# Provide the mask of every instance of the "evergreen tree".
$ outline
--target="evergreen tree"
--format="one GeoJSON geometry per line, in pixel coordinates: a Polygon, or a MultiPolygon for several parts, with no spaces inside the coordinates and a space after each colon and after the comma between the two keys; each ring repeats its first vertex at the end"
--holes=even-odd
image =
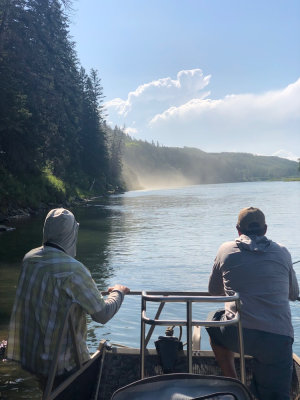
{"type": "Polygon", "coordinates": [[[41,140],[40,151],[45,165],[51,166],[53,173],[58,176],[65,177],[68,169],[72,162],[72,158],[76,158],[77,151],[75,144],[78,140],[78,115],[80,107],[79,76],[77,70],[77,61],[72,43],[68,39],[67,20],[61,9],[60,3],[56,0],[34,0],[30,2],[31,7],[28,11],[32,19],[32,26],[35,48],[33,52],[39,56],[34,58],[32,65],[34,74],[30,89],[34,119],[34,127],[36,134],[41,140]]]}
{"type": "Polygon", "coordinates": [[[27,44],[30,39],[30,30],[28,16],[24,11],[27,1],[17,0],[2,1],[0,13],[0,108],[1,117],[0,120],[0,149],[2,153],[1,161],[1,165],[14,173],[19,173],[27,169],[33,171],[38,163],[38,157],[35,138],[31,128],[31,123],[32,115],[29,104],[27,85],[27,78],[30,71],[28,63],[30,55],[27,49],[27,44]]]}
{"type": "Polygon", "coordinates": [[[82,112],[80,136],[81,158],[83,171],[99,186],[99,188],[106,184],[106,178],[108,171],[108,156],[106,146],[104,130],[102,128],[103,121],[101,112],[103,96],[101,82],[96,71],[92,70],[89,76],[82,67],[80,74],[81,78],[81,84],[83,92],[82,105],[82,112]]]}
{"type": "Polygon", "coordinates": [[[103,116],[103,91],[97,71],[92,70],[88,76],[80,67],[73,44],[69,36],[67,11],[71,4],[71,0],[0,0],[0,172],[2,178],[0,182],[0,195],[5,192],[9,198],[9,190],[3,186],[9,177],[11,185],[20,182],[19,193],[25,194],[24,183],[34,176],[44,176],[45,171],[67,183],[71,191],[74,184],[85,190],[92,187],[102,193],[111,183],[110,165],[105,132],[105,122],[103,116]]]}
{"type": "Polygon", "coordinates": [[[109,140],[108,139],[109,145],[108,144],[109,151],[110,165],[109,172],[110,178],[113,184],[123,189],[124,185],[121,178],[122,174],[122,162],[124,147],[124,141],[125,135],[123,131],[119,128],[115,126],[114,130],[107,128],[109,140]]]}

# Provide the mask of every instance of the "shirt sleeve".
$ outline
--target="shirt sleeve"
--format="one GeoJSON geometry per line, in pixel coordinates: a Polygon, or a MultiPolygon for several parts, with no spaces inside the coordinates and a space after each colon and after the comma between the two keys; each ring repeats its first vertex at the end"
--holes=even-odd
{"type": "Polygon", "coordinates": [[[105,301],[105,306],[102,310],[97,312],[97,313],[91,315],[93,320],[100,323],[104,324],[108,321],[116,314],[120,307],[124,298],[124,294],[117,290],[113,290],[105,301]]]}
{"type": "Polygon", "coordinates": [[[80,305],[87,313],[91,315],[100,311],[105,307],[105,302],[92,277],[90,273],[84,266],[80,265],[71,275],[65,284],[65,290],[69,297],[70,296],[72,300],[80,305]]]}
{"type": "Polygon", "coordinates": [[[299,288],[297,279],[295,271],[293,267],[292,258],[290,253],[287,249],[286,247],[282,246],[284,253],[285,251],[286,257],[286,262],[289,268],[289,294],[288,298],[292,301],[296,301],[299,295],[299,288]]]}
{"type": "Polygon", "coordinates": [[[289,300],[293,301],[297,300],[297,299],[299,295],[299,287],[295,271],[293,268],[293,266],[291,266],[289,273],[289,300]]]}
{"type": "Polygon", "coordinates": [[[220,296],[225,295],[223,282],[223,278],[219,260],[218,256],[217,254],[212,270],[209,280],[208,290],[211,295],[217,295],[215,296],[222,295],[220,296]]]}

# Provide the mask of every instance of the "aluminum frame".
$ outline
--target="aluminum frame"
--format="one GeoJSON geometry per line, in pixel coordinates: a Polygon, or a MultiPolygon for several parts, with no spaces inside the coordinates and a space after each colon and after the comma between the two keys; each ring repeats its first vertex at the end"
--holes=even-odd
{"type": "Polygon", "coordinates": [[[141,296],[141,327],[140,350],[140,370],[141,380],[145,375],[145,357],[146,347],[156,326],[167,326],[171,325],[180,326],[186,326],[187,330],[187,350],[188,372],[192,374],[192,326],[204,326],[209,327],[233,325],[237,325],[238,329],[240,361],[241,381],[244,385],[246,383],[245,364],[243,336],[240,314],[241,312],[240,294],[236,293],[232,296],[210,296],[209,293],[203,292],[150,292],[142,291],[141,296]],[[237,312],[234,319],[226,321],[214,321],[192,320],[192,303],[203,303],[205,302],[218,303],[235,302],[237,312]],[[186,302],[186,320],[158,320],[165,303],[175,303],[178,302],[186,302]],[[147,302],[158,302],[160,305],[154,319],[147,318],[146,309],[147,302]],[[146,329],[146,325],[151,325],[147,337],[145,337],[146,329]]]}

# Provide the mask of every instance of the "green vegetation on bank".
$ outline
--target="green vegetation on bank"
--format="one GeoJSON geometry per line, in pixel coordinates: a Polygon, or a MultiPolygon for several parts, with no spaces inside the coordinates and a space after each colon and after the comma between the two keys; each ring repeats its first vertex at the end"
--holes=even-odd
{"type": "Polygon", "coordinates": [[[16,207],[36,207],[41,203],[54,203],[67,201],[77,196],[98,195],[124,189],[121,179],[120,160],[116,158],[119,153],[116,146],[118,134],[118,129],[113,130],[106,126],[102,106],[103,92],[97,71],[91,70],[89,74],[81,67],[75,51],[74,44],[69,36],[68,19],[66,8],[71,2],[67,0],[1,0],[0,5],[0,191],[0,212],[5,213],[16,207]]]}

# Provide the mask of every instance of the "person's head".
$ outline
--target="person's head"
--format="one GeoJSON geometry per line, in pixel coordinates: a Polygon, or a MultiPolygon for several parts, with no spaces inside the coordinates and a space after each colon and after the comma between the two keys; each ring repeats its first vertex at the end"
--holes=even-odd
{"type": "Polygon", "coordinates": [[[63,208],[56,208],[58,209],[53,209],[47,214],[44,225],[43,234],[43,244],[47,243],[51,243],[58,246],[64,250],[69,256],[76,257],[76,247],[78,231],[79,224],[77,223],[73,214],[69,211],[63,208]]]}
{"type": "Polygon", "coordinates": [[[267,226],[265,222],[265,216],[261,210],[257,208],[251,207],[243,208],[240,212],[238,217],[238,221],[236,227],[239,233],[239,234],[243,234],[248,236],[253,235],[261,236],[265,235],[267,230],[267,226]]]}

